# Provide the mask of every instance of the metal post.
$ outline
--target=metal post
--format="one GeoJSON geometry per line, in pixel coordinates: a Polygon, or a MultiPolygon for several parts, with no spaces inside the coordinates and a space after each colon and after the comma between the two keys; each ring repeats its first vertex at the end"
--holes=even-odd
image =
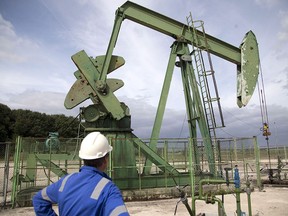
{"type": "MultiPolygon", "coordinates": [[[[168,153],[168,142],[165,138],[164,143],[164,156],[165,162],[166,160],[169,164],[168,153]]],[[[167,189],[167,177],[168,173],[166,171],[165,173],[165,186],[167,189]]]]}
{"type": "Polygon", "coordinates": [[[19,183],[19,162],[21,149],[22,139],[19,135],[16,140],[16,149],[14,157],[14,165],[13,176],[12,191],[11,200],[12,204],[12,208],[15,208],[16,202],[17,191],[19,183]]]}
{"type": "Polygon", "coordinates": [[[287,157],[286,146],[284,146],[284,149],[285,161],[287,164],[287,157]]]}
{"type": "Polygon", "coordinates": [[[260,171],[260,160],[259,147],[257,141],[257,137],[255,136],[253,136],[254,149],[255,153],[255,157],[256,161],[255,160],[257,179],[257,186],[259,189],[260,191],[262,188],[261,178],[260,171]]]}
{"type": "Polygon", "coordinates": [[[241,206],[240,195],[241,191],[240,188],[235,188],[236,198],[237,211],[236,209],[237,216],[242,216],[241,206]]]}
{"type": "MultiPolygon", "coordinates": [[[[112,153],[109,157],[109,167],[108,174],[111,178],[112,176],[112,169],[113,163],[112,165],[113,159],[112,161],[113,154],[112,156],[113,152],[112,154],[113,150],[111,153],[112,153]]],[[[111,137],[108,138],[109,140],[110,145],[112,142],[112,138],[111,137]]],[[[115,141],[113,148],[114,147],[115,149],[115,146],[118,146],[116,145],[115,144],[117,142],[115,138],[114,143],[115,141]]]]}
{"type": "Polygon", "coordinates": [[[232,151],[231,147],[232,149],[231,144],[231,140],[229,140],[229,158],[231,167],[232,169],[233,164],[232,151]]]}
{"type": "Polygon", "coordinates": [[[240,184],[240,178],[239,171],[237,167],[237,166],[236,164],[234,171],[234,181],[235,187],[236,199],[237,211],[236,209],[237,216],[241,216],[242,215],[241,204],[240,195],[241,191],[240,184]]]}
{"type": "Polygon", "coordinates": [[[48,172],[47,185],[50,185],[51,177],[51,171],[52,163],[51,165],[52,161],[52,143],[50,143],[49,148],[49,160],[48,158],[49,162],[48,167],[48,172]]]}
{"type": "Polygon", "coordinates": [[[220,140],[217,140],[216,142],[218,153],[218,172],[221,172],[219,173],[221,177],[222,175],[223,177],[222,168],[222,160],[221,149],[220,145],[221,147],[220,142],[220,140]]]}
{"type": "Polygon", "coordinates": [[[242,154],[242,159],[244,167],[245,165],[245,159],[244,159],[245,157],[245,153],[246,149],[244,145],[243,139],[241,140],[242,154]]]}
{"type": "Polygon", "coordinates": [[[247,194],[247,198],[248,206],[249,216],[252,216],[252,212],[251,199],[251,193],[250,182],[248,186],[247,184],[246,192],[247,194]]]}
{"type": "Polygon", "coordinates": [[[195,199],[195,187],[194,164],[193,158],[192,158],[194,154],[193,150],[194,150],[193,142],[193,138],[189,138],[188,149],[189,147],[189,163],[190,173],[191,189],[192,208],[192,215],[194,216],[196,214],[195,199]]]}
{"type": "MultiPolygon", "coordinates": [[[[177,56],[177,51],[178,43],[174,43],[171,47],[171,51],[165,76],[164,81],[162,88],[161,95],[159,101],[155,119],[151,135],[149,146],[152,150],[156,151],[156,148],[160,133],[160,131],[163,119],[166,106],[169,92],[175,63],[177,56]]],[[[151,160],[146,160],[143,173],[147,175],[149,175],[151,170],[152,164],[151,160]]]]}
{"type": "Polygon", "coordinates": [[[234,143],[234,151],[235,159],[235,163],[238,164],[237,150],[237,142],[236,138],[233,139],[234,143]]]}
{"type": "Polygon", "coordinates": [[[141,185],[142,187],[141,177],[144,169],[143,165],[144,167],[144,161],[142,165],[141,151],[140,144],[138,147],[138,156],[139,160],[138,158],[139,163],[138,161],[139,165],[138,173],[139,179],[139,188],[140,192],[142,188],[141,185]]]}
{"type": "Polygon", "coordinates": [[[10,148],[10,144],[12,143],[5,143],[5,161],[4,176],[3,193],[4,193],[3,196],[3,206],[6,206],[7,192],[8,185],[9,171],[9,162],[10,148]]]}
{"type": "Polygon", "coordinates": [[[174,158],[175,150],[175,146],[173,146],[172,151],[172,165],[174,166],[175,163],[174,158]]]}

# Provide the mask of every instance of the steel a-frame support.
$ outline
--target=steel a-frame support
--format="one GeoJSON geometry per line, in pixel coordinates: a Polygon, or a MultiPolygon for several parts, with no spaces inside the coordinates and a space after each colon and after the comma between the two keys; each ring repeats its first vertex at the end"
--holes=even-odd
{"type": "Polygon", "coordinates": [[[187,119],[189,128],[190,136],[194,149],[194,162],[196,166],[194,171],[200,171],[200,166],[199,153],[197,145],[197,124],[204,144],[204,152],[209,164],[209,172],[215,176],[216,175],[215,164],[215,160],[213,146],[212,142],[211,137],[207,123],[205,113],[202,102],[196,78],[192,64],[189,48],[187,43],[180,43],[182,55],[180,53],[179,58],[180,60],[179,65],[181,68],[182,80],[183,84],[184,94],[186,105],[187,119]]]}
{"type": "MultiPolygon", "coordinates": [[[[193,144],[193,153],[194,151],[193,159],[196,166],[194,170],[196,171],[200,171],[200,164],[199,153],[197,145],[197,126],[198,124],[201,135],[203,139],[206,157],[208,161],[209,165],[209,169],[210,173],[214,175],[216,174],[215,167],[215,161],[213,147],[209,130],[207,125],[203,107],[201,100],[200,93],[198,87],[196,78],[192,64],[191,59],[189,48],[187,43],[183,42],[175,41],[171,47],[171,51],[165,77],[159,102],[157,111],[151,136],[151,140],[149,144],[150,148],[156,151],[157,146],[157,142],[159,138],[160,132],[167,101],[174,68],[175,64],[181,68],[181,73],[186,107],[188,127],[189,127],[189,134],[193,144]],[[179,58],[179,62],[176,62],[177,55],[179,58]]],[[[151,161],[147,160],[145,164],[144,174],[149,174],[152,165],[151,161]]]]}

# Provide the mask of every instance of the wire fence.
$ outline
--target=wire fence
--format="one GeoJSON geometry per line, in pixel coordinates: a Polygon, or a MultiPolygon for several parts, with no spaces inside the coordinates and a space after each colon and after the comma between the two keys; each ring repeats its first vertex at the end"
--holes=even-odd
{"type": "Polygon", "coordinates": [[[15,143],[9,142],[0,142],[0,189],[1,207],[5,207],[7,203],[11,200],[12,185],[13,173],[13,158],[15,143]]]}
{"type": "MultiPolygon", "coordinates": [[[[42,188],[56,181],[67,174],[74,172],[78,172],[83,163],[78,157],[78,153],[81,141],[81,139],[46,139],[24,138],[18,137],[15,143],[1,143],[0,168],[0,184],[1,206],[4,207],[9,204],[13,207],[22,206],[31,206],[31,200],[33,195],[42,188]]],[[[203,140],[197,140],[197,150],[198,164],[193,156],[191,158],[191,139],[162,139],[158,140],[156,150],[149,154],[158,159],[154,161],[149,169],[149,178],[143,174],[147,166],[147,152],[143,151],[143,146],[137,144],[138,138],[110,138],[110,142],[113,146],[113,150],[111,154],[109,167],[107,172],[119,187],[124,191],[142,191],[147,188],[153,188],[157,187],[170,188],[176,183],[171,180],[170,172],[178,171],[180,177],[176,178],[177,184],[190,184],[190,174],[192,169],[195,177],[205,178],[209,172],[211,165],[204,145],[203,140]]],[[[261,187],[261,180],[268,178],[267,170],[273,169],[275,178],[282,179],[287,179],[287,151],[286,147],[271,148],[269,150],[265,148],[259,148],[255,137],[253,138],[231,139],[220,139],[214,142],[213,149],[215,160],[215,165],[217,176],[225,179],[226,176],[224,170],[232,170],[229,174],[229,178],[233,179],[233,169],[237,164],[243,185],[248,180],[254,183],[254,187],[261,187]]],[[[149,145],[150,140],[141,140],[145,146],[149,145]]]]}

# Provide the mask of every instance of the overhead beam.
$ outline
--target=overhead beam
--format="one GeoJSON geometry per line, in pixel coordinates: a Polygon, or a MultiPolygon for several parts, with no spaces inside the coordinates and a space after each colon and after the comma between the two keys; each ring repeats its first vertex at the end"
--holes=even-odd
{"type": "Polygon", "coordinates": [[[215,55],[225,59],[237,65],[241,65],[241,49],[232,45],[207,34],[206,33],[204,38],[204,33],[198,30],[192,31],[189,30],[188,26],[182,23],[163,15],[149,9],[141,6],[129,1],[127,1],[118,9],[118,13],[122,13],[124,18],[150,28],[167,35],[177,39],[181,37],[189,43],[193,42],[193,45],[203,49],[209,49],[209,52],[215,55]],[[193,40],[197,37],[193,33],[196,32],[198,39],[203,46],[199,46],[196,42],[194,44],[193,40]],[[205,38],[206,38],[209,47],[205,47],[205,38]]]}

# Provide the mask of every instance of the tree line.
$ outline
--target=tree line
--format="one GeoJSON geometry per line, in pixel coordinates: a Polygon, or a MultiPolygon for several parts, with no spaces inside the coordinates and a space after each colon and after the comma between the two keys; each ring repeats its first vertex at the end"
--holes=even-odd
{"type": "Polygon", "coordinates": [[[0,142],[14,141],[17,136],[28,137],[35,137],[44,138],[48,136],[49,132],[59,132],[59,137],[68,138],[72,138],[77,136],[77,132],[79,124],[79,119],[75,118],[71,116],[68,117],[63,114],[50,115],[29,110],[17,109],[14,110],[9,108],[7,105],[0,103],[0,142]]]}

